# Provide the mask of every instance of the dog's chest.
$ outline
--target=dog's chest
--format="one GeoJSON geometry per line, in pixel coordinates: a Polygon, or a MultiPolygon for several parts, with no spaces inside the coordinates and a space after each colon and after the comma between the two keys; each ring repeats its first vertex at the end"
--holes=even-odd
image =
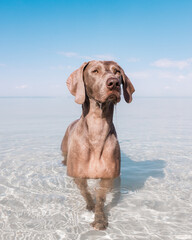
{"type": "Polygon", "coordinates": [[[85,122],[79,121],[73,133],[76,137],[78,130],[78,138],[71,138],[70,145],[69,143],[70,149],[68,156],[68,175],[73,177],[94,178],[111,178],[115,177],[119,175],[120,163],[119,154],[115,154],[120,150],[116,147],[118,143],[115,135],[113,131],[112,124],[108,124],[108,122],[99,119],[89,118],[89,120],[85,122]],[[84,129],[84,132],[81,130],[84,129]]]}
{"type": "Polygon", "coordinates": [[[95,149],[99,147],[100,146],[102,147],[109,133],[110,129],[109,124],[104,120],[100,118],[96,118],[91,116],[87,119],[87,123],[88,139],[89,143],[91,148],[95,148],[95,149]]]}

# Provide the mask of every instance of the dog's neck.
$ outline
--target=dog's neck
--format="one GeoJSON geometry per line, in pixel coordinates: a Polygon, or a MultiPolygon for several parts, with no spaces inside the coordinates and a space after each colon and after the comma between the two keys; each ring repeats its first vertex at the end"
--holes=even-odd
{"type": "Polygon", "coordinates": [[[94,155],[96,159],[100,158],[101,154],[102,154],[104,142],[105,142],[110,133],[115,132],[114,126],[112,122],[113,118],[113,112],[114,106],[113,102],[99,103],[93,99],[86,99],[85,103],[83,105],[83,112],[81,117],[84,121],[82,122],[86,125],[84,126],[87,130],[88,140],[90,145],[90,149],[94,152],[94,155]]]}
{"type": "MultiPolygon", "coordinates": [[[[89,98],[87,97],[84,104],[82,105],[82,109],[83,111],[82,116],[85,118],[89,117],[90,115],[94,117],[96,119],[101,119],[104,121],[108,122],[109,124],[112,123],[113,119],[114,104],[112,102],[108,102],[102,103],[92,98],[89,98]]],[[[94,125],[94,122],[93,123],[94,125]]]]}

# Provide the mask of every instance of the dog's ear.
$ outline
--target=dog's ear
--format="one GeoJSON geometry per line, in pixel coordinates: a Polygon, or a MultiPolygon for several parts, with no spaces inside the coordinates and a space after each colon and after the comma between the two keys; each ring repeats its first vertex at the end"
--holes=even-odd
{"type": "Polygon", "coordinates": [[[83,73],[84,69],[87,65],[88,63],[86,62],[82,64],[80,68],[76,70],[71,74],[67,80],[67,86],[72,95],[75,96],[75,102],[79,104],[83,104],[85,100],[85,90],[83,78],[83,73]]]}
{"type": "Polygon", "coordinates": [[[135,89],[130,80],[124,72],[122,68],[121,71],[122,69],[122,74],[123,92],[124,98],[127,103],[131,103],[132,99],[132,95],[135,91],[135,89]]]}

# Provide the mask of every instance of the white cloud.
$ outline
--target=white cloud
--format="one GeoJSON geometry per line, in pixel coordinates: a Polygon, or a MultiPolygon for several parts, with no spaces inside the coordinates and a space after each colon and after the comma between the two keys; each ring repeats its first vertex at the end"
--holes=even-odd
{"type": "Polygon", "coordinates": [[[94,55],[93,58],[97,60],[104,60],[111,61],[115,60],[115,57],[111,55],[107,55],[102,54],[98,55],[94,55]]]}
{"type": "Polygon", "coordinates": [[[73,52],[65,52],[59,51],[61,52],[57,52],[57,54],[62,55],[69,58],[74,58],[78,59],[89,60],[89,61],[93,59],[98,60],[115,60],[115,57],[109,54],[101,54],[90,56],[82,55],[84,56],[77,54],[79,53],[73,52]]]}
{"type": "Polygon", "coordinates": [[[170,90],[172,88],[169,86],[165,86],[165,90],[170,90]]]}
{"type": "Polygon", "coordinates": [[[0,63],[0,67],[6,67],[6,64],[4,64],[0,63]]]}
{"type": "Polygon", "coordinates": [[[155,82],[156,81],[162,81],[179,83],[183,82],[190,81],[192,80],[192,71],[180,70],[167,70],[161,69],[163,70],[155,69],[150,69],[142,71],[134,72],[125,71],[127,74],[127,76],[134,80],[139,80],[143,81],[148,80],[155,82]]]}
{"type": "Polygon", "coordinates": [[[129,73],[130,72],[127,73],[128,77],[133,78],[131,79],[145,80],[150,78],[153,74],[151,71],[146,70],[146,71],[131,72],[129,73]]]}
{"type": "Polygon", "coordinates": [[[190,66],[191,64],[192,66],[192,58],[188,58],[190,59],[182,60],[178,60],[180,61],[175,60],[165,59],[160,59],[152,63],[151,65],[156,67],[163,68],[176,68],[180,70],[181,70],[190,66]]]}
{"type": "Polygon", "coordinates": [[[181,71],[183,72],[177,71],[157,71],[156,73],[156,77],[157,79],[161,79],[170,80],[174,82],[182,82],[187,81],[192,79],[192,73],[187,71],[181,71]]]}
{"type": "Polygon", "coordinates": [[[65,70],[75,70],[75,67],[74,67],[70,65],[65,66],[63,65],[57,65],[55,66],[50,66],[50,69],[53,70],[62,70],[60,71],[65,70]]]}
{"type": "Polygon", "coordinates": [[[69,58],[73,58],[82,59],[91,60],[91,57],[89,56],[82,56],[75,52],[57,52],[57,54],[62,55],[69,58]]]}
{"type": "Polygon", "coordinates": [[[80,59],[89,60],[89,61],[93,59],[92,58],[91,56],[79,56],[78,58],[80,59]]]}
{"type": "Polygon", "coordinates": [[[28,85],[19,85],[21,86],[16,86],[16,89],[24,89],[28,88],[28,85]]]}

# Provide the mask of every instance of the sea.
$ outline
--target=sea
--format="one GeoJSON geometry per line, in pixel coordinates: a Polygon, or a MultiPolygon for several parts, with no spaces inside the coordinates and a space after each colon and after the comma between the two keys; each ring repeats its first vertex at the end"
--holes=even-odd
{"type": "MultiPolygon", "coordinates": [[[[105,206],[105,210],[109,224],[106,230],[100,231],[93,229],[90,224],[94,219],[94,214],[86,209],[85,202],[72,178],[66,175],[66,167],[60,162],[63,160],[60,149],[61,142],[67,126],[81,115],[81,106],[75,103],[73,97],[0,97],[0,240],[56,240],[60,239],[71,240],[192,240],[192,98],[159,98],[135,97],[130,105],[123,100],[115,106],[114,120],[121,150],[121,174],[119,178],[115,179],[113,189],[108,193],[105,206]]],[[[89,188],[92,195],[99,184],[99,180],[88,180],[89,188]]]]}

